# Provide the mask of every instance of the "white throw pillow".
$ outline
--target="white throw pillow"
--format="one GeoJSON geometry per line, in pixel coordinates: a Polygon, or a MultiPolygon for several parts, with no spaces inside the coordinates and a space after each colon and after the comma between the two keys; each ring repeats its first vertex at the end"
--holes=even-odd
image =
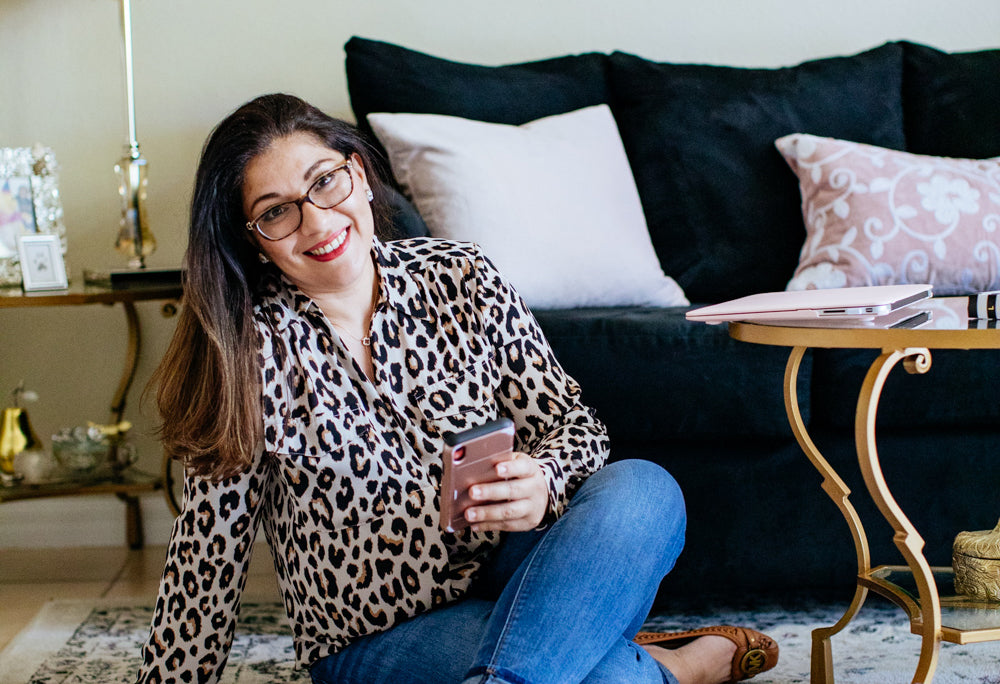
{"type": "Polygon", "coordinates": [[[478,243],[533,309],[633,305],[676,306],[689,304],[679,285],[662,271],[650,239],[633,177],[613,116],[605,104],[514,126],[487,123],[433,114],[371,114],[367,119],[387,152],[393,172],[435,236],[478,243]]]}

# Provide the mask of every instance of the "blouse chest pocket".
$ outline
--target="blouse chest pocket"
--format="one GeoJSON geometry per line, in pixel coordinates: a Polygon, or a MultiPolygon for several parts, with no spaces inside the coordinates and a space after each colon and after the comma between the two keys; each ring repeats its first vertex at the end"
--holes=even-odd
{"type": "Polygon", "coordinates": [[[276,416],[270,421],[273,425],[272,437],[266,440],[268,451],[278,454],[286,454],[294,456],[315,457],[332,454],[352,444],[358,443],[367,444],[371,437],[372,425],[366,414],[362,410],[337,412],[320,410],[308,411],[294,411],[284,417],[276,416]]]}
{"type": "Polygon", "coordinates": [[[274,445],[273,454],[276,459],[287,497],[283,504],[293,511],[298,527],[337,529],[353,526],[378,515],[386,507],[378,500],[391,495],[389,490],[402,487],[401,483],[390,484],[393,479],[393,455],[384,453],[379,447],[376,430],[365,413],[317,414],[306,423],[285,422],[285,429],[274,445]]]}
{"type": "Polygon", "coordinates": [[[498,408],[495,399],[495,394],[499,387],[502,378],[493,353],[479,358],[454,372],[440,374],[436,377],[430,378],[428,383],[414,388],[408,395],[409,410],[413,418],[423,423],[426,431],[433,436],[440,436],[480,424],[496,416],[498,408]]]}

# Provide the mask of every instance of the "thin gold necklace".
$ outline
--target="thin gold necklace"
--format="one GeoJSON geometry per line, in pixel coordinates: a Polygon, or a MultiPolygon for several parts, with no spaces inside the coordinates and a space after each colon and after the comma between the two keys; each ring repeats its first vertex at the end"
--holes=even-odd
{"type": "Polygon", "coordinates": [[[334,322],[331,318],[328,317],[330,324],[339,331],[353,339],[361,344],[365,347],[370,347],[371,343],[370,331],[375,312],[375,307],[378,300],[379,286],[378,279],[376,276],[373,286],[372,296],[370,301],[370,305],[372,313],[369,317],[368,325],[364,337],[358,337],[343,327],[334,322]]]}
{"type": "Polygon", "coordinates": [[[370,322],[369,325],[369,334],[367,334],[363,337],[359,337],[353,334],[339,325],[330,321],[331,325],[339,331],[360,343],[366,347],[370,347],[371,343],[370,334],[370,322]]]}

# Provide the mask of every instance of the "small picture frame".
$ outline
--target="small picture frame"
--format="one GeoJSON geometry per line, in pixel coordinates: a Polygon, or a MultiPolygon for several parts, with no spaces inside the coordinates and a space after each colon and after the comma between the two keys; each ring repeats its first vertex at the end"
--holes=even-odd
{"type": "Polygon", "coordinates": [[[25,292],[32,291],[66,289],[68,282],[59,237],[55,235],[20,235],[18,239],[18,250],[22,276],[22,286],[25,292]]]}
{"type": "Polygon", "coordinates": [[[18,239],[24,235],[55,235],[60,243],[60,256],[65,254],[65,228],[63,222],[63,211],[59,194],[57,173],[58,167],[52,150],[40,145],[29,148],[0,148],[0,286],[16,286],[22,284],[18,239]]]}

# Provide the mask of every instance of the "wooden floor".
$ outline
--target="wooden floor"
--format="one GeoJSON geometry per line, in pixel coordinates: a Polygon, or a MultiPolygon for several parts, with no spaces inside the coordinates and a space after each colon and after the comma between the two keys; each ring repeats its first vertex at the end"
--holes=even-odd
{"type": "MultiPolygon", "coordinates": [[[[81,547],[62,549],[0,549],[0,649],[4,648],[15,635],[28,624],[47,601],[55,599],[80,598],[130,598],[154,604],[165,555],[166,547],[150,547],[136,551],[120,547],[81,547]]],[[[244,597],[245,601],[278,601],[279,597],[269,551],[263,544],[254,552],[244,597]]]]}

